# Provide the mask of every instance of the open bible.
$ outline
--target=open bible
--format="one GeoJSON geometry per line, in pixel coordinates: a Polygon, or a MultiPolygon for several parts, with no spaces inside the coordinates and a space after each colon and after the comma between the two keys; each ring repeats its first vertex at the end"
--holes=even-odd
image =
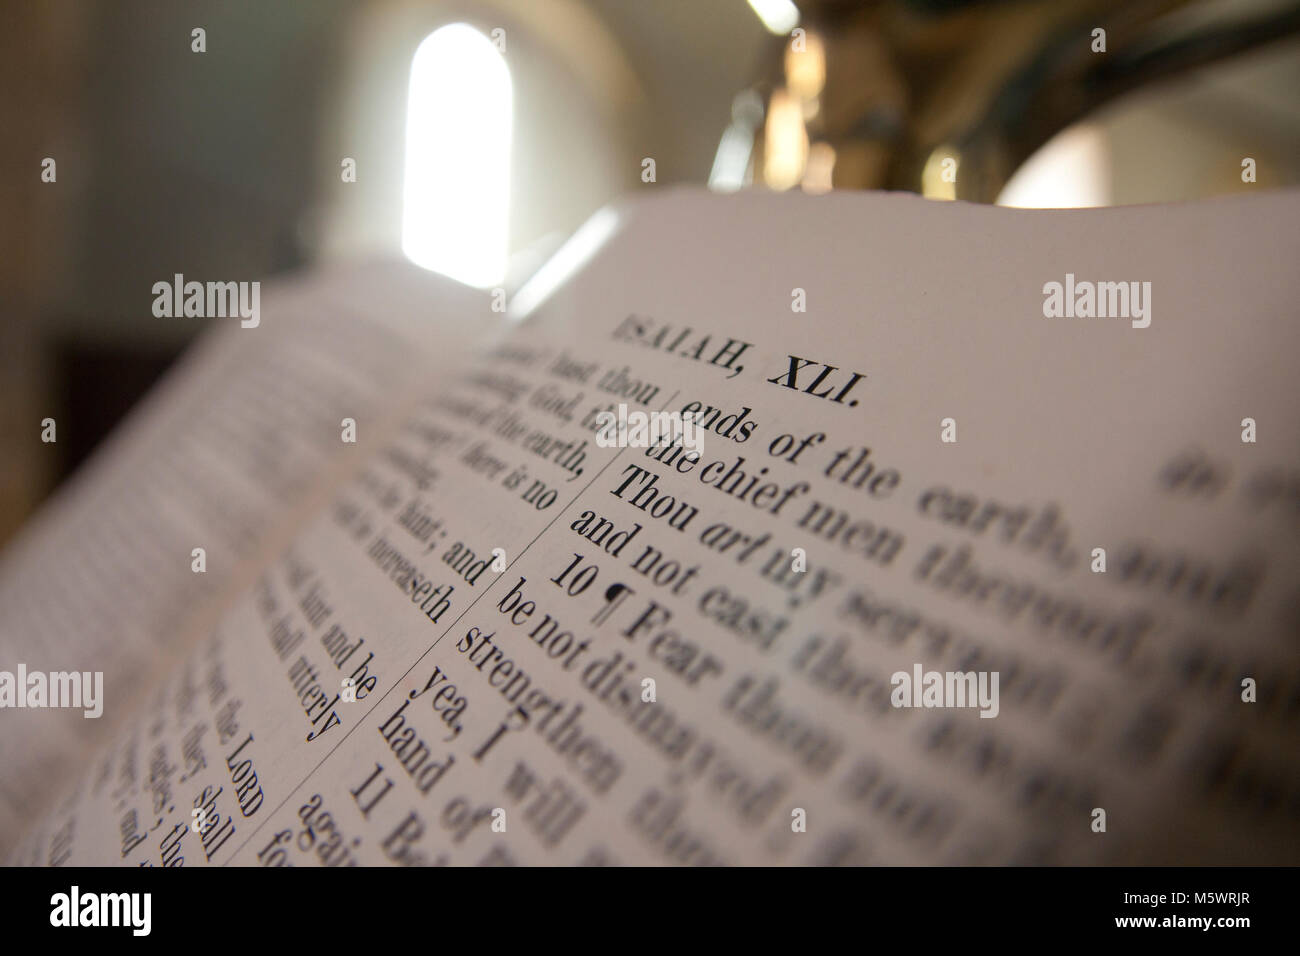
{"type": "Polygon", "coordinates": [[[1297,402],[1300,192],[1173,206],[1024,212],[886,194],[716,195],[686,188],[628,201],[597,214],[519,291],[475,291],[401,263],[378,263],[267,284],[256,328],[222,319],[3,555],[0,585],[0,850],[11,864],[161,865],[1300,863],[1300,406],[1297,402]]]}

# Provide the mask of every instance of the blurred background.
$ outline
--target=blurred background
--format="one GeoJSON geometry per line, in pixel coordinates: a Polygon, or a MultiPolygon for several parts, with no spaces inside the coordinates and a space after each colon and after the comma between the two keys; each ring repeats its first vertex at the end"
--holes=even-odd
{"type": "Polygon", "coordinates": [[[622,193],[687,182],[723,189],[903,189],[936,198],[1046,207],[1162,202],[1289,186],[1300,182],[1300,3],[1253,0],[475,0],[0,0],[0,545],[127,412],[204,325],[153,316],[151,285],[180,272],[198,279],[251,280],[360,256],[399,255],[479,286],[515,289],[590,214],[622,193]],[[37,441],[44,417],[58,420],[58,444],[37,441]]]}

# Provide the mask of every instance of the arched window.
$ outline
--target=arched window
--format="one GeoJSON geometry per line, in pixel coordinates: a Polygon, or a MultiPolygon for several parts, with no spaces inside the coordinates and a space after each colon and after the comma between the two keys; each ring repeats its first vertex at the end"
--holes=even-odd
{"type": "Polygon", "coordinates": [[[498,285],[504,280],[508,247],[510,160],[513,93],[509,69],[496,45],[476,29],[460,22],[440,28],[421,41],[412,61],[407,108],[403,202],[402,249],[406,257],[421,266],[483,289],[498,285]]]}

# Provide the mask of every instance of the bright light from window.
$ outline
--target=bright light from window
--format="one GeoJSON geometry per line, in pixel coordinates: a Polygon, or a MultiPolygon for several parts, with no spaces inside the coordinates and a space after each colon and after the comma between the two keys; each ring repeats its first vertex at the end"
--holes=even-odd
{"type": "Polygon", "coordinates": [[[786,190],[799,183],[804,171],[809,149],[809,142],[803,116],[801,102],[783,89],[775,89],[770,97],[765,130],[764,180],[767,186],[775,190],[786,190]]]}
{"type": "Polygon", "coordinates": [[[765,27],[771,32],[778,35],[788,34],[798,23],[800,17],[798,9],[791,0],[748,0],[750,6],[762,21],[765,27]]]}
{"type": "Polygon", "coordinates": [[[1106,140],[1099,127],[1081,124],[1066,128],[1046,143],[1019,168],[1005,185],[997,200],[998,205],[1027,208],[1075,208],[1104,206],[1110,204],[1109,158],[1106,140]]]}
{"type": "Polygon", "coordinates": [[[416,264],[480,288],[498,285],[504,280],[507,253],[512,94],[510,71],[493,42],[467,24],[454,24],[436,30],[419,45],[412,62],[407,111],[402,250],[416,264]]]}
{"type": "Polygon", "coordinates": [[[565,281],[581,269],[601,248],[617,229],[621,218],[613,208],[605,207],[593,214],[515,294],[508,308],[508,316],[517,321],[523,320],[559,289],[565,281]]]}

